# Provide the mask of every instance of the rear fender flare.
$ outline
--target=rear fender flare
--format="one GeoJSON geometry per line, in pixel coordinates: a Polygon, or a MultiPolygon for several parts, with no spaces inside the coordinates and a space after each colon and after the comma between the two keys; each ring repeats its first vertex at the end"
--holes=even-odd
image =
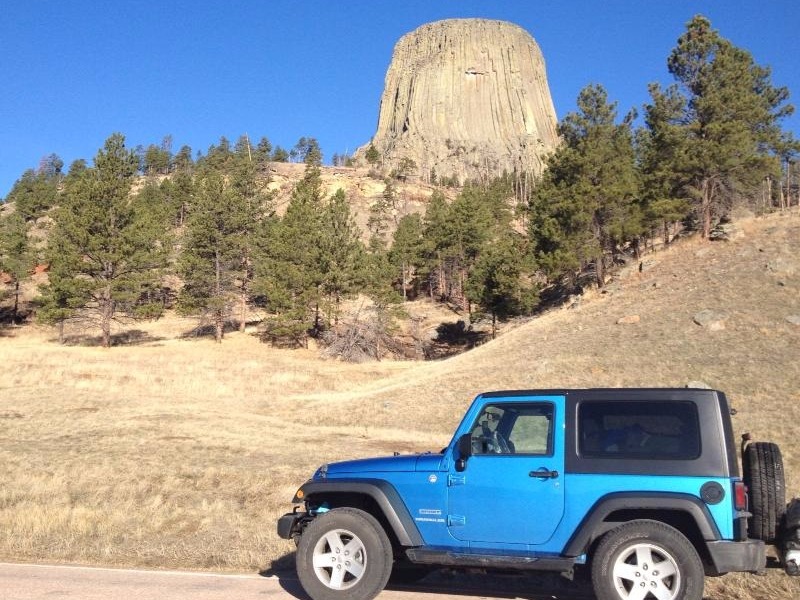
{"type": "Polygon", "coordinates": [[[704,541],[712,541],[721,539],[720,533],[706,505],[698,498],[689,494],[673,493],[632,493],[627,492],[607,495],[596,502],[571,537],[562,553],[566,556],[578,556],[584,553],[592,542],[609,528],[604,522],[608,516],[619,510],[662,510],[687,513],[697,526],[704,541]]]}

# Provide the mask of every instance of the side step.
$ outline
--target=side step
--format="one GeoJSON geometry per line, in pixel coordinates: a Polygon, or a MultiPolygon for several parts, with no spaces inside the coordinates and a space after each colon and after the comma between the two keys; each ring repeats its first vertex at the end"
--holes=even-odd
{"type": "Polygon", "coordinates": [[[534,556],[530,554],[516,553],[501,554],[481,553],[462,553],[447,549],[410,548],[406,550],[406,555],[410,561],[417,564],[436,565],[456,567],[469,567],[503,569],[552,571],[564,573],[570,573],[576,563],[576,559],[554,556],[534,556]]]}

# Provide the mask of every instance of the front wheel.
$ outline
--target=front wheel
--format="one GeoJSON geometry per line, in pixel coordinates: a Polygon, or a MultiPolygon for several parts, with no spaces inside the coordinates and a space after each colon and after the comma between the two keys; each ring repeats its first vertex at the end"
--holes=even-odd
{"type": "Polygon", "coordinates": [[[313,600],[371,600],[384,588],[391,572],[393,559],[391,545],[385,533],[375,518],[363,511],[351,508],[337,508],[317,517],[304,531],[297,548],[296,567],[299,579],[304,589],[313,600]]]}
{"type": "Polygon", "coordinates": [[[684,535],[672,527],[660,522],[647,520],[639,520],[626,523],[606,534],[596,548],[592,562],[592,584],[598,600],[702,600],[704,569],[696,550],[684,535]]]}

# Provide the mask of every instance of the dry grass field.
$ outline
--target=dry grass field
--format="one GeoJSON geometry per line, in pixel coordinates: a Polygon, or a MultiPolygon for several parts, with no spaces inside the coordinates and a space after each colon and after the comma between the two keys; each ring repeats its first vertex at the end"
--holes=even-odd
{"type": "MultiPolygon", "coordinates": [[[[267,568],[293,548],[275,535],[275,518],[287,510],[295,488],[322,462],[387,453],[437,450],[446,444],[465,407],[478,392],[493,389],[533,387],[680,386],[696,380],[726,391],[737,410],[735,429],[782,445],[790,495],[800,495],[800,329],[786,318],[800,315],[800,213],[740,221],[741,237],[728,242],[705,243],[689,239],[645,258],[643,270],[627,270],[602,293],[594,293],[527,323],[510,327],[500,338],[465,354],[438,363],[386,362],[351,365],[319,358],[314,351],[273,350],[248,334],[230,334],[222,344],[182,337],[195,323],[174,317],[138,326],[137,343],[105,350],[84,345],[58,346],[53,330],[28,327],[0,330],[0,559],[5,560],[250,571],[267,568]],[[721,314],[716,331],[696,324],[692,318],[703,309],[721,314]],[[639,322],[619,323],[620,318],[636,316],[639,322]]],[[[707,581],[708,599],[783,600],[800,597],[800,582],[773,571],[762,577],[732,575],[707,581]]]]}

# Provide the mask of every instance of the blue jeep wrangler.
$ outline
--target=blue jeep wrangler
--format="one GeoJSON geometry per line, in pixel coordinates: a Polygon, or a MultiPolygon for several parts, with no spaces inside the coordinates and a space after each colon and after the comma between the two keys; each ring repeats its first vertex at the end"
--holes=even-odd
{"type": "Polygon", "coordinates": [[[379,594],[391,576],[423,574],[433,566],[553,570],[571,577],[574,567],[587,565],[598,600],[701,600],[704,574],[717,575],[734,571],[757,572],[765,568],[765,543],[777,543],[785,499],[780,451],[773,443],[742,443],[744,480],[741,476],[728,399],[719,391],[695,389],[588,389],[507,391],[480,394],[467,411],[450,444],[442,452],[339,462],[322,466],[294,495],[295,510],[278,520],[278,535],[297,542],[296,567],[301,584],[313,600],[368,600],[379,594]]]}

